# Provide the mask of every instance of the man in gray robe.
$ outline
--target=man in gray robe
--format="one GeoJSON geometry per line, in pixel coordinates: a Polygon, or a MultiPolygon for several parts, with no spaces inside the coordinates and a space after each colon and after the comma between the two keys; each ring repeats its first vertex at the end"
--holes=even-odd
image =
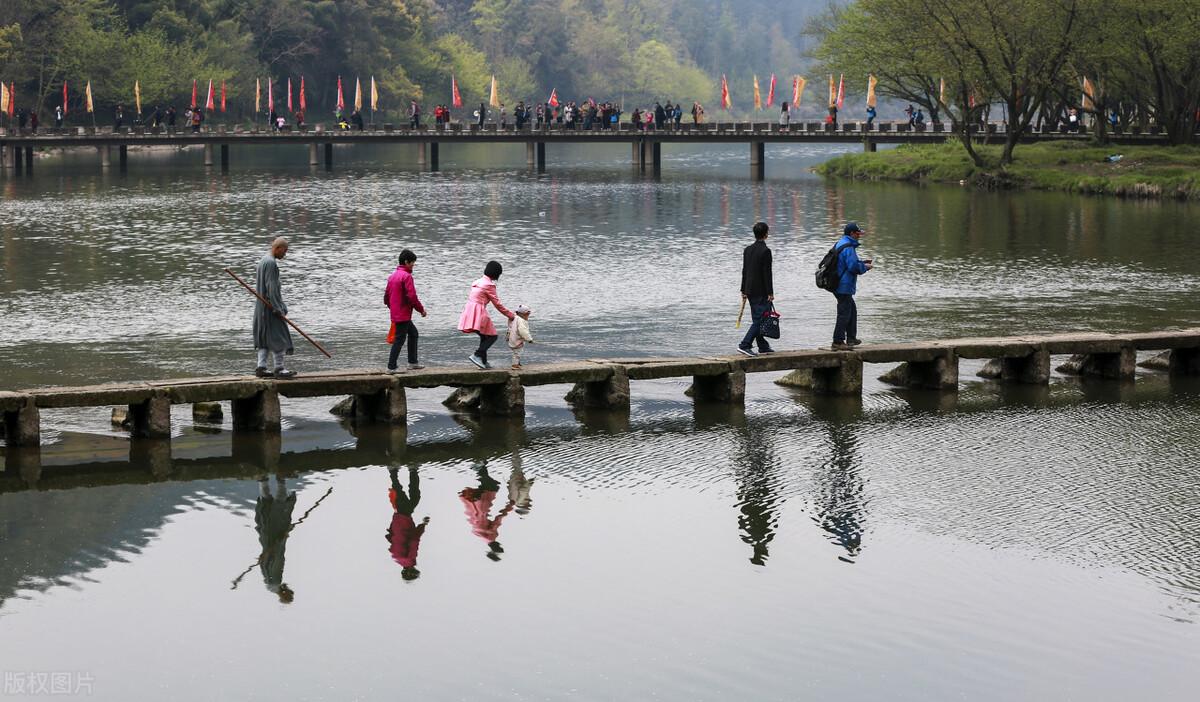
{"type": "Polygon", "coordinates": [[[272,244],[270,252],[262,258],[258,264],[256,274],[256,291],[264,299],[270,302],[273,312],[260,300],[256,300],[253,322],[253,331],[257,360],[255,375],[259,377],[273,377],[279,379],[295,378],[296,372],[285,369],[284,356],[293,354],[294,350],[289,328],[282,317],[289,311],[282,299],[280,277],[277,260],[285,257],[289,247],[288,241],[280,236],[272,244]],[[267,365],[273,359],[273,365],[267,365]]]}

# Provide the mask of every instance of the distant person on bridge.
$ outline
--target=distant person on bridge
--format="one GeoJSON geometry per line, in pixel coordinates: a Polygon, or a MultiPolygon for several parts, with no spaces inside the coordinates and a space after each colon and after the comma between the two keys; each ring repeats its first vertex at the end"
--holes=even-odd
{"type": "Polygon", "coordinates": [[[877,116],[877,112],[875,106],[868,106],[866,110],[867,120],[866,124],[869,130],[872,127],[877,116]]]}
{"type": "Polygon", "coordinates": [[[421,113],[420,105],[414,100],[412,99],[409,110],[410,124],[412,129],[417,129],[420,127],[421,113]]]}
{"type": "Polygon", "coordinates": [[[410,249],[404,249],[399,256],[398,266],[388,279],[385,289],[384,302],[389,309],[393,338],[387,366],[388,373],[398,373],[398,360],[401,349],[408,343],[408,370],[418,370],[424,368],[418,361],[418,332],[412,320],[414,310],[424,317],[428,315],[417,294],[412,273],[417,256],[410,249]]]}
{"type": "Polygon", "coordinates": [[[119,104],[115,107],[114,122],[114,130],[119,131],[123,126],[124,119],[123,106],[119,104]]]}
{"type": "Polygon", "coordinates": [[[55,108],[55,126],[58,130],[63,127],[64,117],[64,109],[62,105],[60,105],[55,108]]]}
{"type": "Polygon", "coordinates": [[[839,282],[834,292],[837,303],[837,313],[831,350],[840,351],[850,350],[863,342],[857,337],[857,311],[854,298],[857,288],[857,277],[872,269],[873,265],[872,261],[859,259],[856,249],[860,244],[859,240],[864,232],[856,222],[848,222],[844,228],[842,238],[838,241],[837,271],[839,282]]]}
{"type": "Polygon", "coordinates": [[[38,113],[34,110],[29,110],[29,118],[31,131],[36,135],[39,125],[39,120],[38,113]]]}
{"type": "Polygon", "coordinates": [[[481,130],[484,125],[487,115],[487,104],[481,101],[479,109],[476,114],[478,121],[478,126],[481,130]]]}
{"type": "Polygon", "coordinates": [[[764,318],[771,309],[774,297],[773,292],[772,253],[766,242],[769,235],[769,226],[764,222],[757,222],[752,229],[755,242],[744,249],[741,279],[741,298],[749,302],[751,313],[751,324],[737,350],[744,355],[753,357],[760,353],[772,353],[773,350],[761,332],[761,326],[764,318]],[[757,344],[757,353],[751,346],[757,344]]]}
{"type": "Polygon", "coordinates": [[[488,349],[498,340],[498,333],[486,309],[489,302],[511,322],[515,317],[514,313],[505,308],[498,297],[496,290],[496,284],[502,273],[502,265],[496,261],[489,261],[485,268],[483,277],[473,283],[468,300],[460,317],[458,328],[460,332],[467,334],[477,334],[480,338],[479,346],[476,352],[469,357],[470,361],[480,369],[488,369],[492,368],[487,359],[488,349]]]}
{"type": "Polygon", "coordinates": [[[781,109],[779,119],[780,126],[787,127],[790,123],[790,114],[789,103],[785,101],[781,105],[781,109]]]}
{"type": "Polygon", "coordinates": [[[364,121],[360,111],[356,108],[351,114],[351,122],[358,131],[364,131],[364,121]]]}
{"type": "Polygon", "coordinates": [[[285,369],[285,356],[293,354],[294,350],[289,328],[283,317],[287,315],[288,309],[282,298],[280,276],[277,260],[284,259],[290,247],[287,238],[279,237],[272,242],[271,249],[259,262],[256,273],[256,293],[271,304],[271,310],[260,300],[256,300],[252,327],[257,359],[255,375],[259,377],[273,377],[277,379],[290,379],[296,376],[296,372],[285,369]],[[273,367],[267,364],[273,360],[273,367]]]}
{"type": "Polygon", "coordinates": [[[173,129],[176,125],[177,115],[176,110],[172,104],[166,109],[166,120],[167,126],[173,129]]]}
{"type": "Polygon", "coordinates": [[[694,124],[699,124],[704,122],[704,115],[705,113],[704,109],[700,103],[694,101],[691,111],[694,124]]]}
{"type": "Polygon", "coordinates": [[[152,114],[151,121],[152,127],[157,128],[161,126],[163,119],[162,110],[156,105],[152,114]]]}
{"type": "Polygon", "coordinates": [[[191,121],[192,129],[193,133],[198,133],[201,131],[201,127],[204,120],[204,115],[202,110],[198,106],[192,110],[191,121]]]}
{"type": "Polygon", "coordinates": [[[838,126],[838,107],[835,105],[830,105],[828,109],[828,114],[825,122],[832,125],[834,130],[836,130],[838,126]]]}

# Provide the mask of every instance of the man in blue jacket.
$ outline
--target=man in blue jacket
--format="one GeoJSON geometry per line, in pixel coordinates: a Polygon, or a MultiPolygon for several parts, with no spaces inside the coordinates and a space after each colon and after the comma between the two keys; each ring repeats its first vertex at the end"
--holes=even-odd
{"type": "Polygon", "coordinates": [[[838,261],[839,284],[835,292],[837,303],[837,315],[833,338],[832,349],[840,351],[849,350],[862,343],[857,337],[857,311],[854,297],[857,286],[857,277],[872,268],[872,261],[859,259],[856,250],[860,244],[859,240],[864,232],[855,221],[845,224],[843,236],[837,245],[839,250],[838,261]]]}

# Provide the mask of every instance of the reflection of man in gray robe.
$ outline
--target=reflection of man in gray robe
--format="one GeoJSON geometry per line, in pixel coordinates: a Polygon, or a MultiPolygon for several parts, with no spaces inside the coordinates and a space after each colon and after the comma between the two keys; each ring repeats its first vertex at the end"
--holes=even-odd
{"type": "Polygon", "coordinates": [[[261,300],[256,300],[253,321],[253,332],[257,359],[256,376],[263,377],[290,378],[295,376],[295,372],[286,370],[284,366],[284,356],[295,353],[288,325],[281,317],[289,312],[282,298],[279,269],[276,260],[285,258],[289,247],[287,239],[280,237],[273,242],[270,252],[259,261],[256,273],[256,292],[270,303],[274,313],[261,300]],[[268,365],[269,360],[275,361],[273,366],[268,365]]]}
{"type": "Polygon", "coordinates": [[[259,560],[259,567],[268,590],[276,593],[282,603],[290,603],[294,597],[293,592],[283,580],[286,547],[288,537],[293,525],[291,520],[296,500],[296,492],[288,492],[284,478],[277,474],[275,494],[271,493],[266,475],[259,479],[260,493],[256,503],[256,529],[258,533],[262,550],[259,560]]]}

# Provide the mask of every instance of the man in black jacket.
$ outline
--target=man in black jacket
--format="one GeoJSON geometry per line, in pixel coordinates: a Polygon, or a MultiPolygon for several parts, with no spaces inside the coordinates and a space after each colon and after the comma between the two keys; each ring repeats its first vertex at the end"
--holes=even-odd
{"type": "Polygon", "coordinates": [[[760,332],[761,326],[765,314],[771,309],[773,300],[772,255],[766,244],[769,228],[765,222],[757,222],[753,227],[755,243],[744,248],[741,288],[741,297],[749,302],[751,313],[751,324],[745,336],[737,348],[739,352],[748,356],[755,356],[759,353],[770,353],[774,351],[760,332]],[[757,342],[757,353],[753,350],[752,345],[757,342]]]}

